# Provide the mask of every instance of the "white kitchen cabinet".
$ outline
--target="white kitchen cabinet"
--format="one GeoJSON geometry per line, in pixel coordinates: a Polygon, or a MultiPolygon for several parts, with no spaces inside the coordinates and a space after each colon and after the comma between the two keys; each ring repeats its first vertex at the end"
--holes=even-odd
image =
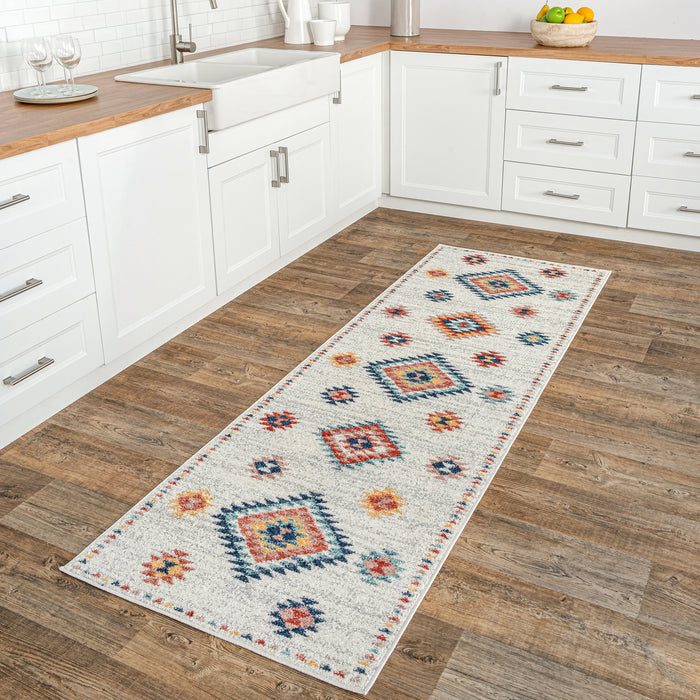
{"type": "Polygon", "coordinates": [[[279,221],[280,251],[285,254],[313,238],[327,227],[330,210],[330,141],[329,126],[324,124],[285,140],[277,145],[275,149],[281,154],[275,161],[275,166],[279,168],[281,184],[278,195],[279,201],[278,213],[279,221]]]}
{"type": "Polygon", "coordinates": [[[679,124],[700,125],[700,67],[645,65],[642,69],[642,80],[639,101],[638,121],[662,122],[679,124]]]}
{"type": "Polygon", "coordinates": [[[636,176],[632,180],[630,200],[629,225],[637,228],[696,236],[700,236],[700,182],[636,176]]]}
{"type": "Polygon", "coordinates": [[[500,209],[505,110],[506,58],[494,56],[476,56],[401,52],[391,52],[391,158],[390,193],[395,196],[493,209],[500,209]]]}
{"type": "Polygon", "coordinates": [[[214,297],[215,289],[206,161],[198,149],[202,135],[195,108],[187,108],[78,139],[105,359],[108,363],[163,330],[214,297]]]}
{"type": "Polygon", "coordinates": [[[330,165],[330,139],[328,123],[324,123],[211,168],[209,172],[218,293],[223,293],[280,257],[307,242],[327,228],[330,205],[329,169],[330,165]]]}
{"type": "Polygon", "coordinates": [[[339,99],[332,104],[330,117],[333,200],[333,218],[338,221],[377,201],[381,193],[382,121],[382,54],[377,54],[341,64],[341,89],[339,99]]]}

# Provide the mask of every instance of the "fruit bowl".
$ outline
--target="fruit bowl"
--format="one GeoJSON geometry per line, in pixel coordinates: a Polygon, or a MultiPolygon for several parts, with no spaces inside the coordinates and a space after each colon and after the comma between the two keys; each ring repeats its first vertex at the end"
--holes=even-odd
{"type": "Polygon", "coordinates": [[[536,20],[531,20],[531,34],[537,43],[545,46],[558,47],[583,47],[588,45],[596,34],[598,22],[594,20],[590,22],[581,24],[569,24],[540,22],[536,20]]]}

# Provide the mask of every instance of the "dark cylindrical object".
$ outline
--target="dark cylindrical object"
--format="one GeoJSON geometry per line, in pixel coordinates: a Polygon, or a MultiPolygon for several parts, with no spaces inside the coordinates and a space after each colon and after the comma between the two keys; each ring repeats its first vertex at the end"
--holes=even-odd
{"type": "Polygon", "coordinates": [[[420,0],[391,0],[391,35],[396,36],[418,36],[420,33],[420,0]]]}

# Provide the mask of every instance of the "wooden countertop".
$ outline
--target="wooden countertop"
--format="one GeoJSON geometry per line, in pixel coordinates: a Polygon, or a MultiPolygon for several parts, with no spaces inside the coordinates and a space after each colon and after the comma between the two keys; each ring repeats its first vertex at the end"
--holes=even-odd
{"type": "MultiPolygon", "coordinates": [[[[204,102],[211,100],[211,90],[115,82],[113,78],[117,74],[168,64],[163,61],[142,66],[135,66],[79,78],[80,82],[97,86],[100,92],[95,99],[64,105],[28,105],[15,102],[12,91],[0,93],[0,159],[204,102]]],[[[687,66],[700,66],[700,41],[597,36],[587,48],[551,48],[538,45],[528,33],[422,29],[419,37],[391,37],[389,28],[353,26],[345,40],[330,47],[303,46],[308,50],[341,52],[341,63],[387,50],[400,50],[444,53],[517,56],[624,63],[687,66]]],[[[281,37],[236,46],[233,50],[255,47],[298,49],[303,47],[284,44],[281,37]]],[[[232,50],[228,48],[195,54],[200,57],[232,50]]]]}

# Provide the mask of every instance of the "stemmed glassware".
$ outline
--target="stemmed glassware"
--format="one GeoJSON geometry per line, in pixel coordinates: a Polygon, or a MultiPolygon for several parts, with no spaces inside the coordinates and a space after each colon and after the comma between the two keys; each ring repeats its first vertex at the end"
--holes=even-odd
{"type": "MultiPolygon", "coordinates": [[[[76,37],[63,35],[53,37],[52,41],[53,53],[56,60],[64,69],[67,73],[70,79],[70,87],[67,94],[71,95],[75,93],[75,84],[73,72],[80,61],[81,57],[81,49],[79,41],[76,37]]],[[[66,81],[68,84],[68,77],[66,81]]]]}
{"type": "Polygon", "coordinates": [[[23,40],[22,45],[22,52],[25,62],[37,72],[39,87],[37,93],[42,96],[46,96],[46,83],[44,73],[51,65],[53,61],[51,46],[48,37],[34,37],[23,40]]]}

